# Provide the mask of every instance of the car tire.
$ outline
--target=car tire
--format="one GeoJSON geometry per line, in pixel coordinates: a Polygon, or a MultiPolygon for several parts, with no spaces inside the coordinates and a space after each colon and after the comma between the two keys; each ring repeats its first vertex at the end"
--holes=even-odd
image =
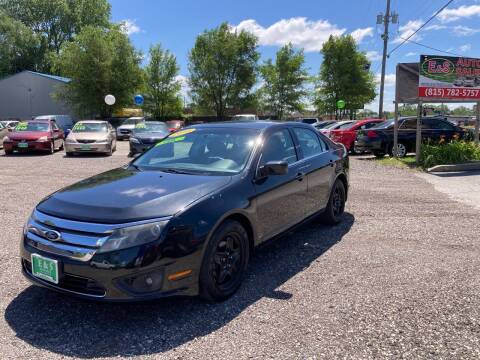
{"type": "Polygon", "coordinates": [[[373,155],[377,158],[383,158],[386,154],[383,152],[377,151],[373,151],[373,155]]]}
{"type": "Polygon", "coordinates": [[[12,155],[13,153],[13,151],[11,150],[4,150],[6,156],[12,155]]]}
{"type": "Polygon", "coordinates": [[[64,150],[64,142],[63,139],[59,148],[60,151],[64,150]]]}
{"type": "Polygon", "coordinates": [[[344,183],[339,179],[337,179],[334,184],[331,191],[327,206],[320,218],[322,223],[329,225],[336,225],[341,222],[341,218],[344,212],[346,200],[346,191],[344,183]]]}
{"type": "Polygon", "coordinates": [[[227,220],[218,227],[215,231],[207,245],[201,266],[199,279],[200,291],[200,296],[205,300],[211,302],[216,302],[223,301],[231,296],[237,291],[241,284],[247,269],[249,258],[249,243],[247,231],[239,222],[232,220],[227,220]]]}
{"type": "Polygon", "coordinates": [[[356,151],[355,148],[354,144],[352,144],[350,148],[350,154],[353,155],[360,155],[360,152],[356,151]]]}
{"type": "Polygon", "coordinates": [[[69,157],[75,156],[74,155],[74,153],[72,152],[66,152],[66,156],[69,157]]]}
{"type": "MultiPolygon", "coordinates": [[[[404,158],[407,154],[407,147],[402,143],[397,143],[397,157],[402,158],[404,158]]],[[[390,154],[393,158],[394,155],[394,152],[393,143],[390,149],[390,154]]]]}

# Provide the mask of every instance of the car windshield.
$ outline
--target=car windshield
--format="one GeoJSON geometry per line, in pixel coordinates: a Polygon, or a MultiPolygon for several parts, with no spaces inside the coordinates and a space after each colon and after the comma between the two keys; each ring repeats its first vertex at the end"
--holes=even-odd
{"type": "Polygon", "coordinates": [[[133,119],[129,118],[129,119],[124,120],[122,124],[123,125],[134,125],[141,121],[138,119],[133,119]]]}
{"type": "Polygon", "coordinates": [[[49,131],[49,123],[47,122],[21,122],[15,127],[15,131],[37,131],[44,132],[49,131]]]}
{"type": "Polygon", "coordinates": [[[346,122],[348,123],[343,123],[339,125],[336,129],[348,129],[352,127],[355,123],[353,122],[346,122]]]}
{"type": "Polygon", "coordinates": [[[138,123],[135,128],[135,133],[140,133],[161,132],[167,132],[168,134],[168,129],[165,123],[155,123],[141,122],[143,123],[138,123]]]}
{"type": "Polygon", "coordinates": [[[387,129],[393,126],[394,122],[394,119],[390,119],[380,123],[379,124],[372,127],[369,129],[387,129]]]}
{"type": "Polygon", "coordinates": [[[98,132],[107,132],[107,125],[104,123],[96,123],[78,122],[80,123],[76,123],[72,130],[75,133],[98,132]]]}
{"type": "Polygon", "coordinates": [[[230,175],[238,173],[243,170],[254,147],[259,131],[254,129],[224,128],[190,128],[173,133],[131,164],[142,170],[157,170],[169,172],[214,175],[230,175]]]}

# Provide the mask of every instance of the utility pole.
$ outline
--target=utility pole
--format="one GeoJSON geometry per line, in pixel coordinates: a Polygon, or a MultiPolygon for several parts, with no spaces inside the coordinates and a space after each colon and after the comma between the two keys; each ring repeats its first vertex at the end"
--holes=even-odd
{"type": "Polygon", "coordinates": [[[383,111],[384,89],[385,75],[386,67],[387,51],[389,35],[389,24],[391,20],[393,24],[398,22],[398,16],[396,13],[390,14],[390,0],[387,0],[385,16],[380,15],[377,16],[377,24],[384,24],[384,33],[382,34],[383,44],[382,66],[381,73],[380,91],[379,98],[379,117],[383,117],[383,111]]]}

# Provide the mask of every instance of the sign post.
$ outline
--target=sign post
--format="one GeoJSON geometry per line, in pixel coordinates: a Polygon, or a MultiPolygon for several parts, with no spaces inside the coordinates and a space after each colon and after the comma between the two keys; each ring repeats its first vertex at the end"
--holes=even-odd
{"type": "Polygon", "coordinates": [[[476,119],[474,140],[477,145],[479,144],[480,123],[480,101],[478,101],[476,107],[476,119]]]}

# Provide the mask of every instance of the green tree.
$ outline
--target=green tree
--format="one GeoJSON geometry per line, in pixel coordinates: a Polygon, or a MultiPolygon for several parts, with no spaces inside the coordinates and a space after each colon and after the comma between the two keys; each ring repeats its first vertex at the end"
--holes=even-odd
{"type": "Polygon", "coordinates": [[[110,16],[110,5],[107,0],[0,0],[0,7],[11,17],[21,22],[41,38],[42,54],[38,58],[38,66],[41,71],[50,72],[54,61],[60,52],[62,45],[66,42],[72,41],[75,35],[79,33],[86,26],[95,26],[106,28],[110,26],[109,20],[110,16]]]}
{"type": "Polygon", "coordinates": [[[304,56],[303,51],[295,51],[290,43],[280,49],[277,53],[275,63],[270,59],[265,62],[260,68],[260,72],[264,81],[261,92],[266,109],[274,113],[277,119],[282,119],[290,112],[303,110],[304,105],[303,100],[306,95],[304,84],[307,78],[308,73],[304,67],[304,56]]]}
{"type": "Polygon", "coordinates": [[[231,109],[237,107],[242,108],[251,98],[251,90],[256,81],[256,70],[259,57],[257,50],[257,40],[255,36],[244,31],[235,32],[224,22],[220,27],[207,31],[197,37],[195,44],[189,55],[189,63],[191,96],[197,107],[214,112],[219,120],[225,118],[227,109],[231,109]]]}
{"type": "Polygon", "coordinates": [[[150,61],[145,70],[145,103],[144,108],[153,115],[154,118],[164,120],[168,117],[181,115],[182,111],[182,100],[179,93],[181,87],[180,83],[176,78],[178,74],[179,68],[177,64],[175,56],[167,50],[163,50],[160,44],[151,47],[149,52],[150,56],[150,61]]]}
{"type": "Polygon", "coordinates": [[[65,89],[57,92],[57,96],[67,101],[75,109],[76,113],[82,116],[91,116],[100,115],[104,117],[110,116],[113,111],[132,103],[134,92],[139,89],[142,83],[142,74],[139,66],[141,58],[140,54],[134,49],[126,35],[120,31],[118,25],[108,30],[89,26],[84,28],[74,41],[65,43],[63,47],[56,65],[61,73],[72,79],[65,89]],[[111,107],[104,104],[104,96],[111,93],[116,99],[115,105],[111,107]]]}
{"type": "Polygon", "coordinates": [[[37,36],[27,27],[20,22],[0,12],[0,78],[12,74],[25,70],[37,70],[36,66],[38,53],[40,52],[40,42],[37,36]]]}
{"type": "Polygon", "coordinates": [[[323,61],[321,67],[314,101],[320,113],[327,113],[331,114],[335,113],[339,116],[343,116],[347,110],[352,118],[355,109],[362,108],[364,104],[368,103],[374,100],[375,96],[375,83],[373,74],[367,69],[369,63],[364,53],[360,52],[355,41],[352,36],[348,35],[342,36],[330,36],[328,40],[323,45],[321,52],[323,56],[323,61]],[[346,104],[345,110],[339,114],[336,108],[336,104],[339,99],[345,100],[346,104]]]}

